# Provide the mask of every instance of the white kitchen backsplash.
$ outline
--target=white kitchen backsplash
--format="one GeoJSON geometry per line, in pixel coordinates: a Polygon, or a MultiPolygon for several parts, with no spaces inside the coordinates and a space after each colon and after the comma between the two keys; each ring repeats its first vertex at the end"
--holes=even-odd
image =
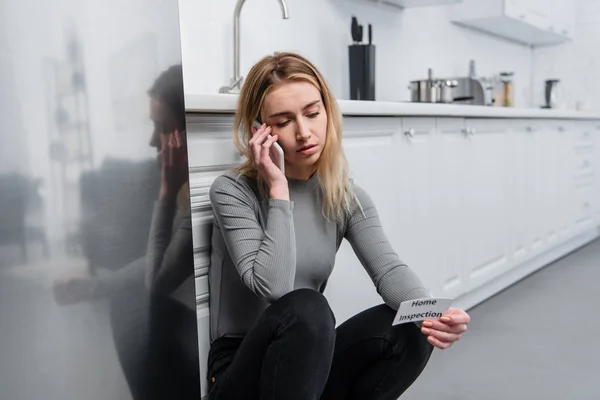
{"type": "MultiPolygon", "coordinates": [[[[477,74],[488,75],[504,71],[515,71],[515,102],[518,107],[529,107],[531,99],[533,58],[531,48],[462,28],[450,23],[446,6],[418,8],[401,10],[387,5],[355,0],[288,0],[290,20],[282,20],[280,7],[277,0],[247,0],[242,11],[241,26],[241,74],[246,75],[251,65],[265,55],[277,51],[296,51],[308,57],[325,75],[337,98],[349,99],[348,66],[348,46],[351,42],[350,28],[351,18],[354,14],[362,25],[373,24],[373,42],[377,46],[376,87],[376,99],[383,101],[407,101],[411,98],[407,86],[411,80],[427,78],[427,68],[432,68],[436,76],[467,76],[469,59],[477,61],[477,74]]],[[[233,64],[232,37],[233,12],[237,0],[202,1],[194,0],[179,0],[185,85],[187,93],[217,93],[220,87],[228,83],[232,75],[233,64]]]]}

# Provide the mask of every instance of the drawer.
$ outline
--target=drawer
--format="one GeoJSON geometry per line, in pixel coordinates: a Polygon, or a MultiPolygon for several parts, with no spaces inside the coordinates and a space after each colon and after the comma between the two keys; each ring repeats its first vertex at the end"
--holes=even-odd
{"type": "Polygon", "coordinates": [[[573,144],[573,149],[576,154],[589,154],[594,153],[596,149],[596,145],[593,140],[583,140],[579,141],[574,141],[573,144]]]}
{"type": "Polygon", "coordinates": [[[472,130],[474,134],[483,134],[487,133],[508,132],[511,128],[511,124],[505,119],[467,119],[465,122],[466,127],[472,130]]]}
{"type": "Polygon", "coordinates": [[[345,138],[352,137],[358,137],[362,138],[367,137],[389,137],[399,132],[401,128],[401,119],[394,117],[364,117],[346,116],[343,120],[343,135],[345,138]]]}
{"type": "Polygon", "coordinates": [[[578,127],[576,131],[574,132],[574,136],[575,140],[580,141],[588,141],[592,140],[594,129],[596,127],[590,126],[581,126],[583,127],[578,127]]]}
{"type": "Polygon", "coordinates": [[[437,129],[440,133],[444,134],[446,133],[450,134],[463,133],[466,126],[465,119],[461,118],[437,118],[437,129]]]}
{"type": "Polygon", "coordinates": [[[592,172],[596,163],[594,162],[591,154],[585,154],[583,155],[578,155],[574,157],[574,170],[577,172],[592,170],[592,172]]]}
{"type": "Polygon", "coordinates": [[[595,202],[598,200],[594,197],[592,188],[582,188],[574,190],[574,195],[573,202],[575,222],[578,223],[588,220],[592,217],[595,211],[595,202]]]}
{"type": "Polygon", "coordinates": [[[427,118],[415,117],[408,117],[406,118],[402,118],[402,128],[403,132],[409,132],[411,129],[414,135],[425,134],[430,134],[434,132],[436,128],[436,119],[432,117],[427,118]]]}
{"type": "Polygon", "coordinates": [[[589,152],[595,150],[595,136],[596,134],[594,125],[586,124],[582,123],[574,126],[572,133],[573,141],[573,146],[576,151],[581,152],[589,152]]]}
{"type": "Polygon", "coordinates": [[[211,255],[209,249],[194,253],[194,264],[195,276],[196,278],[208,275],[208,271],[210,266],[211,259],[211,255]]]}
{"type": "Polygon", "coordinates": [[[209,295],[209,287],[208,276],[204,276],[199,278],[195,278],[195,285],[197,303],[208,299],[209,295]]]}
{"type": "Polygon", "coordinates": [[[596,177],[594,171],[582,171],[574,174],[573,184],[575,188],[593,188],[596,182],[596,177]]]}
{"type": "Polygon", "coordinates": [[[213,217],[212,213],[208,213],[205,215],[200,215],[194,214],[192,217],[192,221],[193,243],[194,251],[198,251],[210,248],[212,232],[213,222],[213,217]]]}
{"type": "Polygon", "coordinates": [[[199,174],[192,173],[190,180],[190,202],[193,214],[212,212],[209,195],[210,188],[216,176],[215,175],[209,176],[196,176],[199,174]]]}

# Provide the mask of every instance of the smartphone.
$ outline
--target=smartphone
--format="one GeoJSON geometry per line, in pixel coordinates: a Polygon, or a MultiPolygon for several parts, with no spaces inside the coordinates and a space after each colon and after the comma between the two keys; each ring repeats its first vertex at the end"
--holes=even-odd
{"type": "MultiPolygon", "coordinates": [[[[285,169],[284,154],[283,150],[280,145],[276,142],[273,145],[273,147],[276,151],[278,155],[279,160],[273,160],[280,169],[281,171],[285,173],[285,169]]],[[[258,121],[254,121],[253,125],[252,126],[257,129],[259,129],[263,125],[258,121]]],[[[269,139],[273,136],[269,135],[268,137],[269,139]]]]}

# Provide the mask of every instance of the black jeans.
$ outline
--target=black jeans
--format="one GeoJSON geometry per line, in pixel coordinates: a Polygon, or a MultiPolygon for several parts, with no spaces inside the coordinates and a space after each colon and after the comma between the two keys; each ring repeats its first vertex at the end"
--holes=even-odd
{"type": "Polygon", "coordinates": [[[411,323],[392,327],[395,312],[385,305],[374,307],[354,316],[336,329],[334,316],[324,296],[314,290],[302,289],[290,293],[270,305],[244,339],[220,338],[213,343],[209,352],[208,369],[210,400],[272,400],[276,399],[295,400],[396,400],[417,378],[426,366],[433,349],[417,326],[411,323]]]}
{"type": "Polygon", "coordinates": [[[166,399],[197,400],[201,398],[198,350],[197,321],[196,312],[167,297],[149,294],[143,284],[136,285],[131,284],[111,297],[111,322],[114,340],[119,360],[133,399],[138,400],[162,400],[166,399]]]}

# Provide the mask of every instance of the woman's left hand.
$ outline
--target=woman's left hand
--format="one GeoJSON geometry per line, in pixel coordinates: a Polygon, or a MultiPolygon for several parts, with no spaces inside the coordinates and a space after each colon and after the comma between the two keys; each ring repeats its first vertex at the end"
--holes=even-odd
{"type": "Polygon", "coordinates": [[[427,335],[428,342],[439,349],[447,349],[455,342],[459,340],[466,330],[470,320],[470,316],[463,310],[454,308],[450,308],[448,312],[441,317],[439,321],[433,320],[427,320],[423,322],[421,330],[423,334],[427,335]]]}
{"type": "Polygon", "coordinates": [[[187,147],[185,139],[179,130],[173,132],[168,134],[161,134],[162,149],[161,154],[162,178],[159,199],[174,199],[182,186],[189,179],[189,175],[187,153],[187,147]]]}

